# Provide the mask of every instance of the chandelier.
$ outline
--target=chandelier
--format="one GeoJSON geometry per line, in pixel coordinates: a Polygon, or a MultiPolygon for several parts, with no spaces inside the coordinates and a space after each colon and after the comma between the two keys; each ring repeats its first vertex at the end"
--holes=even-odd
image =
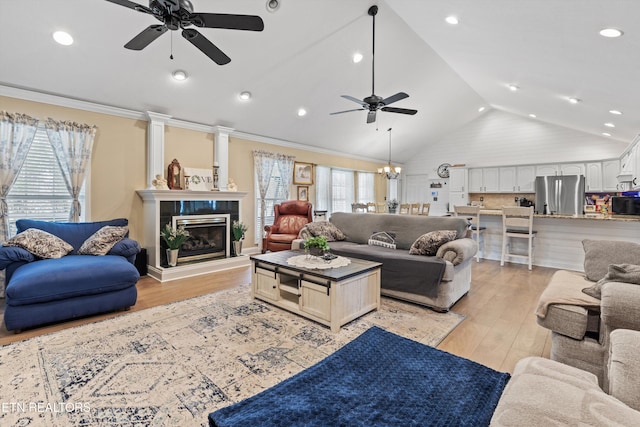
{"type": "Polygon", "coordinates": [[[389,160],[387,165],[382,168],[378,168],[378,173],[384,177],[388,179],[397,179],[401,172],[401,167],[397,166],[391,166],[391,132],[392,128],[388,128],[389,136],[389,160]]]}

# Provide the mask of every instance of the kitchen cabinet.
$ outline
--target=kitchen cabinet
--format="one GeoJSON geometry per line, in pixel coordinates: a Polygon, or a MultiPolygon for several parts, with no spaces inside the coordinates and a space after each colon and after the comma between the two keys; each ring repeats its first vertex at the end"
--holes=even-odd
{"type": "Polygon", "coordinates": [[[499,170],[499,188],[500,192],[513,192],[517,191],[517,171],[516,167],[501,167],[499,170]]]}
{"type": "Polygon", "coordinates": [[[516,192],[535,192],[536,167],[532,165],[528,166],[518,166],[516,172],[516,192]]]}
{"type": "Polygon", "coordinates": [[[585,163],[570,163],[568,164],[561,164],[559,170],[561,175],[585,175],[585,163]]]}
{"type": "Polygon", "coordinates": [[[468,173],[466,168],[450,168],[449,171],[450,174],[449,179],[449,192],[467,192],[468,190],[467,184],[468,178],[468,173]]]}
{"type": "Polygon", "coordinates": [[[536,168],[536,176],[553,176],[558,175],[559,169],[558,165],[552,164],[548,164],[550,165],[537,165],[536,168]]]}
{"type": "Polygon", "coordinates": [[[598,192],[603,191],[602,180],[602,164],[603,163],[599,162],[586,163],[585,186],[585,192],[598,192]]]}
{"type": "Polygon", "coordinates": [[[499,177],[499,168],[475,168],[469,170],[468,174],[469,180],[469,192],[500,192],[499,177]]]}
{"type": "Polygon", "coordinates": [[[602,162],[602,191],[608,192],[609,191],[619,191],[619,184],[617,178],[620,168],[620,160],[608,160],[602,162]]]}

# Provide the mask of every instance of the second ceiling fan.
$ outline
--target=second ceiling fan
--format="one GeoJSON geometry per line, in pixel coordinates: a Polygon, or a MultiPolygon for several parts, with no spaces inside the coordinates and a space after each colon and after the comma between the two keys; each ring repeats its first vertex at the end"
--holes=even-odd
{"type": "Polygon", "coordinates": [[[373,37],[372,60],[372,94],[362,100],[356,98],[348,95],[341,95],[344,98],[360,104],[360,108],[330,113],[332,115],[355,111],[359,111],[368,110],[367,119],[367,123],[372,123],[376,121],[376,115],[378,110],[386,112],[398,113],[410,115],[415,115],[418,110],[393,107],[389,107],[388,105],[409,97],[405,92],[400,92],[386,98],[375,95],[375,17],[378,11],[378,7],[374,5],[368,9],[368,13],[373,19],[373,37]]]}

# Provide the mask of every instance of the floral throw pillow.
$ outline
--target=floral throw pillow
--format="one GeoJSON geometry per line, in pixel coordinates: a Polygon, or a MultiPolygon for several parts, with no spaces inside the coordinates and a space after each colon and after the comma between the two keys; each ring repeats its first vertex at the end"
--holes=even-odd
{"type": "Polygon", "coordinates": [[[33,228],[29,228],[4,243],[4,246],[8,246],[21,247],[39,258],[53,259],[62,258],[74,249],[71,245],[58,237],[45,231],[33,228]]]}
{"type": "Polygon", "coordinates": [[[310,234],[315,237],[323,236],[329,241],[337,241],[344,240],[346,237],[342,231],[338,229],[335,225],[328,221],[319,221],[317,222],[312,222],[305,225],[305,227],[310,234]]]}
{"type": "Polygon", "coordinates": [[[455,240],[456,236],[456,231],[452,230],[438,230],[440,231],[435,231],[424,234],[415,241],[411,247],[409,253],[416,255],[420,255],[435,256],[440,246],[450,241],[455,240]]]}
{"type": "Polygon", "coordinates": [[[105,255],[110,251],[113,246],[125,237],[128,231],[128,226],[104,226],[87,239],[82,245],[78,251],[78,254],[83,255],[105,255]]]}

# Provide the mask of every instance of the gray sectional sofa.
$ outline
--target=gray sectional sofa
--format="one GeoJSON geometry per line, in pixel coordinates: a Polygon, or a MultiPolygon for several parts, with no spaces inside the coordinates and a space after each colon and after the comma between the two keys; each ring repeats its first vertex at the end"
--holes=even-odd
{"type": "Polygon", "coordinates": [[[338,255],[370,260],[382,263],[381,278],[381,294],[421,304],[432,308],[437,311],[447,311],[463,296],[469,291],[471,279],[471,261],[478,249],[475,241],[467,237],[468,222],[465,218],[363,213],[344,213],[338,212],[331,215],[330,222],[346,235],[344,240],[330,242],[331,252],[338,255]],[[408,252],[418,237],[427,233],[442,230],[455,230],[455,239],[440,246],[434,256],[414,255],[408,252]],[[368,244],[372,235],[381,232],[387,233],[395,238],[396,249],[368,244]]]}

